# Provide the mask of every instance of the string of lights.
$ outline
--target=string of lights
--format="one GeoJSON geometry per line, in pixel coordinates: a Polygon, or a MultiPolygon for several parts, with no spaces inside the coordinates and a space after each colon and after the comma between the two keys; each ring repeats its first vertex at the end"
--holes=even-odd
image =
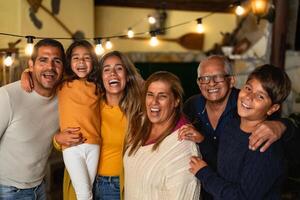
{"type": "MultiPolygon", "coordinates": [[[[128,27],[128,32],[127,34],[123,34],[107,36],[103,36],[92,38],[85,38],[83,39],[90,40],[94,40],[96,45],[95,50],[98,55],[99,55],[103,54],[104,50],[103,46],[102,45],[102,41],[105,39],[106,43],[105,45],[106,49],[111,49],[112,47],[111,39],[128,37],[129,38],[133,38],[134,36],[149,35],[149,33],[151,37],[150,40],[150,45],[155,47],[158,43],[156,36],[159,32],[171,29],[188,24],[195,21],[197,22],[197,26],[202,25],[202,19],[204,19],[216,13],[212,12],[200,18],[199,18],[187,21],[173,25],[151,31],[149,31],[134,33],[131,27],[129,29],[128,27]]],[[[33,48],[33,40],[36,39],[41,39],[48,38],[60,40],[74,40],[74,38],[68,37],[46,37],[42,36],[22,35],[0,32],[0,35],[16,37],[21,38],[26,38],[27,40],[27,45],[25,49],[25,54],[27,55],[31,55],[33,48]]],[[[198,27],[198,32],[203,33],[203,29],[201,32],[198,27]]]]}
{"type": "MultiPolygon", "coordinates": [[[[105,40],[105,48],[109,50],[113,47],[111,40],[118,38],[132,38],[136,36],[150,35],[150,46],[157,46],[159,42],[156,36],[161,32],[191,23],[192,22],[196,22],[196,29],[198,33],[204,33],[203,20],[215,14],[215,12],[212,12],[199,18],[183,22],[169,26],[157,29],[150,31],[139,32],[135,33],[133,28],[145,20],[145,18],[138,21],[131,26],[127,29],[127,33],[125,35],[124,33],[106,36],[99,36],[92,38],[87,37],[82,39],[90,40],[94,40],[95,44],[95,51],[97,55],[102,55],[105,51],[102,45],[105,40]]],[[[73,40],[77,38],[69,37],[47,37],[43,36],[23,35],[14,34],[10,33],[0,32],[0,36],[8,36],[20,38],[26,38],[27,42],[25,49],[25,53],[28,57],[32,54],[33,48],[33,43],[35,39],[40,39],[49,38],[59,40],[73,40]]],[[[150,24],[156,23],[156,18],[149,14],[146,18],[150,24]]],[[[6,52],[6,57],[8,61],[5,65],[11,65],[11,52],[6,52]]],[[[237,2],[229,7],[235,6],[237,10],[241,10],[241,5],[238,0],[237,2]]],[[[236,14],[239,15],[243,14],[243,12],[236,12],[236,14]]]]}
{"type": "MultiPolygon", "coordinates": [[[[24,38],[41,39],[48,38],[60,40],[74,40],[74,38],[70,37],[52,37],[38,36],[24,35],[20,35],[8,33],[0,32],[0,35],[16,37],[20,38],[24,38]]],[[[164,31],[162,30],[167,30],[180,26],[185,25],[194,21],[196,21],[199,19],[204,19],[216,13],[212,12],[202,17],[195,19],[187,21],[177,24],[159,29],[155,30],[155,32],[164,31]]],[[[87,40],[102,38],[100,39],[111,39],[123,37],[128,37],[128,34],[118,34],[120,35],[102,36],[101,36],[93,38],[87,38],[89,37],[83,38],[87,40]]],[[[144,31],[146,32],[142,32],[134,33],[134,35],[143,35],[151,33],[148,31],[144,31]]],[[[133,30],[132,29],[133,26],[132,25],[129,29],[133,30]]]]}

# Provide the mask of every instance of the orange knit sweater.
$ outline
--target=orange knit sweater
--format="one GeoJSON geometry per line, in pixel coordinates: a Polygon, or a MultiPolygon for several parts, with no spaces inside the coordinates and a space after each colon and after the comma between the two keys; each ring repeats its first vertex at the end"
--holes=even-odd
{"type": "Polygon", "coordinates": [[[83,135],[83,137],[87,139],[85,143],[94,144],[100,144],[100,96],[95,94],[95,89],[96,87],[94,83],[88,82],[85,80],[74,80],[71,82],[65,82],[61,90],[58,91],[59,113],[60,129],[63,130],[69,127],[80,127],[80,131],[83,135]]]}

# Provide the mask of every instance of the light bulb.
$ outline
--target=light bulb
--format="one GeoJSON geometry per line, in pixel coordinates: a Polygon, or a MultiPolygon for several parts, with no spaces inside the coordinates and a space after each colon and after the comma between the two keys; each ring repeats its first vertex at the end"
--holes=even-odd
{"type": "Polygon", "coordinates": [[[35,39],[35,37],[33,36],[25,36],[26,39],[27,37],[27,44],[25,48],[25,53],[27,56],[31,56],[33,52],[34,45],[33,44],[33,39],[35,39]]]}
{"type": "Polygon", "coordinates": [[[96,55],[100,56],[101,55],[103,54],[105,50],[104,49],[101,44],[101,43],[97,44],[96,43],[95,50],[96,55]]]}
{"type": "Polygon", "coordinates": [[[128,38],[133,38],[134,37],[134,33],[132,29],[130,28],[129,27],[127,34],[128,38]]]}
{"type": "Polygon", "coordinates": [[[204,27],[202,23],[202,18],[199,18],[195,21],[197,21],[197,28],[196,28],[198,33],[203,33],[204,31],[204,27]]]}
{"type": "Polygon", "coordinates": [[[156,22],[156,21],[155,17],[154,17],[150,15],[148,17],[148,22],[151,24],[155,24],[156,22]]]}
{"type": "Polygon", "coordinates": [[[151,36],[150,42],[150,46],[153,46],[151,47],[157,46],[159,42],[158,41],[157,37],[155,36],[151,36]]]}
{"type": "Polygon", "coordinates": [[[242,6],[238,5],[235,10],[235,13],[239,16],[243,15],[245,12],[245,10],[242,6]]]}
{"type": "Polygon", "coordinates": [[[9,67],[12,66],[13,62],[13,60],[11,56],[12,55],[10,55],[6,56],[6,58],[4,60],[4,65],[9,67]]]}
{"type": "Polygon", "coordinates": [[[26,47],[25,48],[25,53],[27,56],[31,56],[33,52],[33,47],[34,47],[33,43],[27,43],[26,47]]]}
{"type": "Polygon", "coordinates": [[[266,14],[268,5],[268,1],[266,0],[251,0],[251,2],[252,10],[253,14],[260,16],[262,16],[266,14]]]}
{"type": "Polygon", "coordinates": [[[108,50],[112,49],[113,46],[110,40],[107,40],[105,45],[106,49],[110,49],[108,50]]]}
{"type": "Polygon", "coordinates": [[[257,9],[262,9],[266,6],[265,5],[264,1],[258,1],[260,0],[256,1],[255,0],[254,4],[257,9]]]}
{"type": "Polygon", "coordinates": [[[198,24],[197,25],[197,32],[200,33],[204,33],[204,27],[202,23],[198,24]]]}

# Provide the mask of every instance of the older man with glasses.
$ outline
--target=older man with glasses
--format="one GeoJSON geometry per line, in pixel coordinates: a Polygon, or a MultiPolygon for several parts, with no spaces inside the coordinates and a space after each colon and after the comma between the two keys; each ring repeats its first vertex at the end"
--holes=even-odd
{"type": "Polygon", "coordinates": [[[208,76],[202,76],[197,78],[198,81],[202,84],[206,84],[210,83],[211,79],[212,80],[216,83],[222,82],[226,80],[225,79],[226,77],[230,77],[232,75],[226,74],[216,74],[218,75],[208,76]]]}
{"type": "MultiPolygon", "coordinates": [[[[185,126],[179,137],[182,139],[187,139],[199,143],[200,150],[208,145],[213,145],[214,149],[217,153],[218,147],[218,139],[224,128],[230,120],[237,112],[237,99],[239,90],[234,87],[235,82],[235,78],[233,74],[231,63],[224,56],[214,55],[207,58],[200,63],[197,71],[198,75],[197,81],[201,94],[193,96],[186,101],[184,107],[184,113],[186,114],[193,125],[185,126]],[[195,128],[201,134],[191,134],[195,128]]],[[[281,119],[278,121],[267,121],[258,126],[257,128],[249,138],[249,148],[253,150],[259,149],[263,153],[272,143],[280,138],[286,131],[285,138],[293,138],[295,127],[287,120],[281,119]]],[[[212,156],[203,154],[203,158],[208,164],[210,166],[214,168],[216,167],[217,158],[212,156]]],[[[204,200],[211,199],[211,196],[204,192],[204,200]]],[[[214,152],[212,155],[217,155],[214,152]]]]}

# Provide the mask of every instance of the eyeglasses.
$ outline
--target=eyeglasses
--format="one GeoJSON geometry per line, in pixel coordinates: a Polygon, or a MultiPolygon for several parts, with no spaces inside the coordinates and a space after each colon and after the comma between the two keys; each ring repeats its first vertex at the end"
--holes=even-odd
{"type": "Polygon", "coordinates": [[[197,78],[201,85],[202,84],[206,84],[210,83],[210,82],[212,79],[215,83],[219,83],[225,81],[225,78],[230,76],[232,75],[226,74],[217,74],[219,75],[207,76],[201,76],[197,78]]]}

